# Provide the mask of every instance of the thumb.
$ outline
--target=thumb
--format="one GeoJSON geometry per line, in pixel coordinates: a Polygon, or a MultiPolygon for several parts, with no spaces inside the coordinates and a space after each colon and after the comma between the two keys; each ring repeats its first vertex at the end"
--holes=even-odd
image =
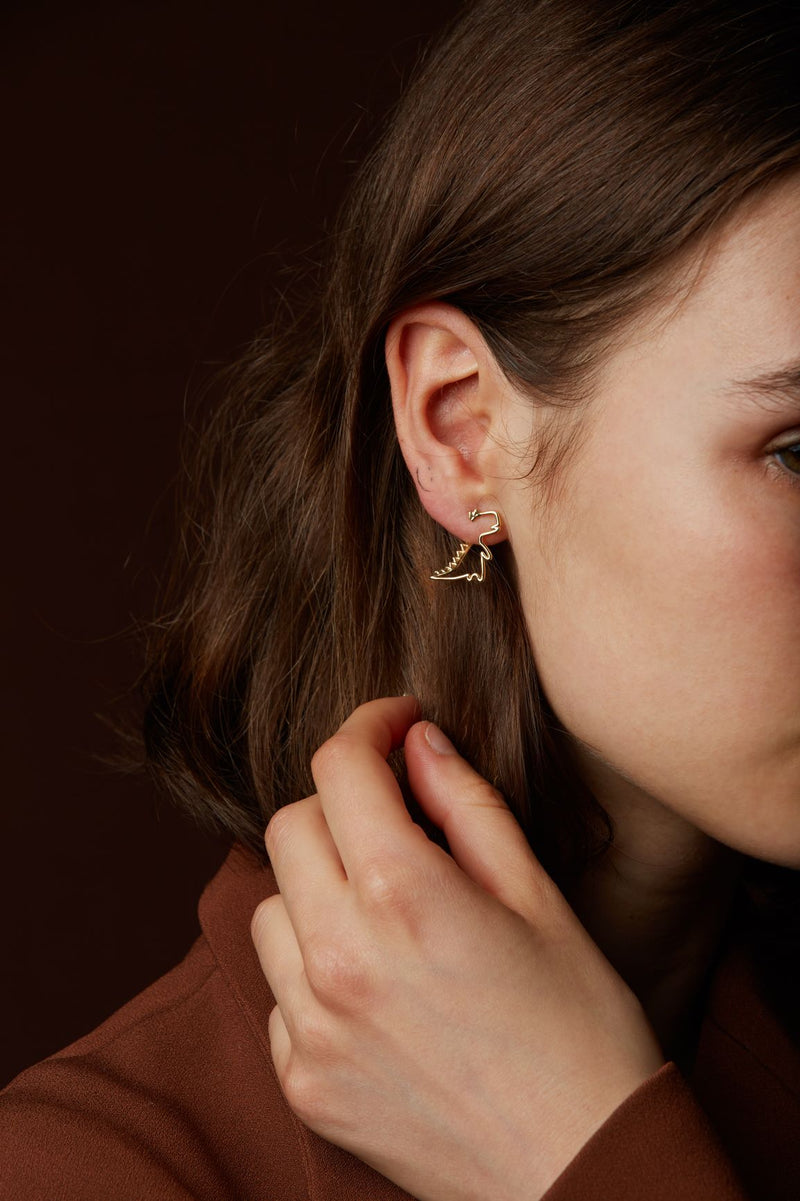
{"type": "Polygon", "coordinates": [[[507,906],[531,920],[540,915],[542,900],[552,900],[558,889],[534,855],[520,826],[500,793],[472,768],[438,727],[430,722],[417,722],[408,732],[404,745],[409,784],[415,797],[428,817],[444,832],[456,863],[472,880],[507,906]]]}

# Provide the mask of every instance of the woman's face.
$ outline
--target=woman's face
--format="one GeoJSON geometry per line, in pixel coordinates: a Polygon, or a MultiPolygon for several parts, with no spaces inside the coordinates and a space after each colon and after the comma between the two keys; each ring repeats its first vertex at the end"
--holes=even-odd
{"type": "Polygon", "coordinates": [[[531,490],[503,488],[504,514],[518,566],[523,604],[542,683],[551,705],[575,741],[579,760],[602,796],[610,790],[647,797],[733,849],[770,861],[800,868],[800,180],[796,176],[772,189],[730,224],[699,284],[670,319],[650,322],[607,362],[597,394],[586,411],[583,441],[562,467],[564,488],[530,520],[531,490]],[[782,371],[794,376],[781,392],[739,382],[782,371]]]}

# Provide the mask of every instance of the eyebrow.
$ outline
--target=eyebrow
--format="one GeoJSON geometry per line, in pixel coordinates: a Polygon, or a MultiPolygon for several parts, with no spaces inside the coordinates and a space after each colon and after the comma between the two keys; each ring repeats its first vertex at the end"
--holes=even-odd
{"type": "Polygon", "coordinates": [[[755,400],[768,412],[778,410],[787,402],[800,407],[800,358],[799,360],[767,369],[748,379],[733,379],[724,387],[732,396],[755,400]]]}

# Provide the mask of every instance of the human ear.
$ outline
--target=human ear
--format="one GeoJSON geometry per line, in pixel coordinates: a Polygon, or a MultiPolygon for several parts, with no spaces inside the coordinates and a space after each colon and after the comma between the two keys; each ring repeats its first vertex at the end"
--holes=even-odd
{"type": "MultiPolygon", "coordinates": [[[[407,308],[390,324],[386,337],[386,360],[399,445],[425,510],[460,541],[475,542],[475,529],[469,519],[470,509],[496,508],[502,455],[501,447],[494,435],[501,425],[503,405],[509,388],[476,326],[462,311],[443,302],[433,302],[407,308]]],[[[498,542],[504,534],[495,534],[490,541],[498,542]]]]}

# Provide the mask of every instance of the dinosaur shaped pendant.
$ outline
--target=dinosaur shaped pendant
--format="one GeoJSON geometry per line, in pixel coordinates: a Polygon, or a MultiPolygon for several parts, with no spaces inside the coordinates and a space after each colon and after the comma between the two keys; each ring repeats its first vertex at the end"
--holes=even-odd
{"type": "Polygon", "coordinates": [[[437,570],[429,578],[433,580],[463,580],[481,582],[485,579],[485,564],[493,558],[491,550],[483,543],[485,538],[499,531],[501,523],[498,514],[494,511],[479,512],[476,508],[468,513],[470,522],[480,517],[486,516],[495,519],[492,527],[480,535],[477,543],[480,553],[480,571],[465,571],[455,574],[456,570],[462,563],[473,544],[462,542],[450,562],[443,568],[437,570]]]}

